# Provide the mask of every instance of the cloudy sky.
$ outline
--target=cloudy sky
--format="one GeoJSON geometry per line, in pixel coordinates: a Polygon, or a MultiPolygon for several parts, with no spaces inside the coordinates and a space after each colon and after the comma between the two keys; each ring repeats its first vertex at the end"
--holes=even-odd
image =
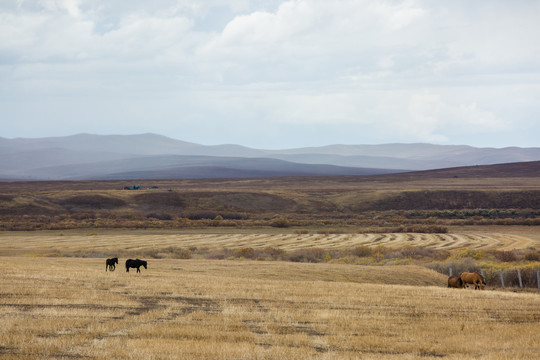
{"type": "Polygon", "coordinates": [[[423,142],[497,147],[514,146],[540,146],[540,20],[540,1],[518,1],[324,0],[203,0],[0,0],[0,137],[49,137],[81,133],[116,134],[156,133],[179,139],[208,145],[230,143],[269,149],[336,144],[373,144],[397,142],[423,142]]]}

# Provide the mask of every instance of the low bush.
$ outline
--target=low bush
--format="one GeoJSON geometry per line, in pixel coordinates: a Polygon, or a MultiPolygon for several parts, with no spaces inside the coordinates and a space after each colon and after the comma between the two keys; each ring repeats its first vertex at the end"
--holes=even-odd
{"type": "Polygon", "coordinates": [[[296,250],[289,254],[286,259],[293,262],[298,262],[317,263],[323,261],[328,252],[323,249],[319,248],[310,248],[306,249],[302,249],[296,250]]]}
{"type": "Polygon", "coordinates": [[[530,251],[524,254],[524,260],[529,261],[540,261],[540,252],[536,251],[530,251]]]}
{"type": "Polygon", "coordinates": [[[238,249],[234,252],[234,256],[238,258],[242,258],[251,259],[255,258],[255,250],[252,248],[242,248],[238,249]]]}
{"type": "Polygon", "coordinates": [[[355,256],[360,257],[368,257],[372,256],[372,250],[370,247],[366,246],[357,246],[352,250],[352,254],[355,256]]]}
{"type": "Polygon", "coordinates": [[[518,257],[514,251],[493,251],[493,254],[496,259],[501,262],[513,262],[519,259],[518,258],[518,257]]]}
{"type": "Polygon", "coordinates": [[[270,222],[270,226],[278,228],[287,228],[291,225],[290,224],[289,220],[283,217],[279,217],[272,219],[272,221],[270,222]]]}
{"type": "Polygon", "coordinates": [[[486,257],[485,253],[479,250],[469,249],[465,248],[460,250],[452,255],[452,258],[457,259],[465,259],[469,258],[471,259],[478,260],[486,257]]]}
{"type": "Polygon", "coordinates": [[[168,221],[173,219],[173,218],[170,214],[162,213],[151,213],[146,215],[146,218],[149,218],[161,220],[166,220],[168,221]]]}

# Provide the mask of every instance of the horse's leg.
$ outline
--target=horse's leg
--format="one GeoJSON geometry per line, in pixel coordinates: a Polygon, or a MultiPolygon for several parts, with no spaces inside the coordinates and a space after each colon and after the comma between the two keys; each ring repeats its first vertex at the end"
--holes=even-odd
{"type": "Polygon", "coordinates": [[[140,273],[140,267],[137,267],[137,273],[140,273]]]}

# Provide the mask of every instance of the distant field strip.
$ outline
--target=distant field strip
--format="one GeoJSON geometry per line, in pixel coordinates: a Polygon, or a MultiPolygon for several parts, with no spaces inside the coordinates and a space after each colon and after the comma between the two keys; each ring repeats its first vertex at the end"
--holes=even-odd
{"type": "Polygon", "coordinates": [[[531,246],[538,246],[538,241],[524,236],[500,233],[433,234],[400,233],[384,234],[236,234],[165,234],[161,235],[139,234],[57,235],[30,233],[32,234],[3,234],[0,238],[0,255],[34,254],[77,254],[77,252],[84,252],[89,255],[119,250],[132,251],[154,249],[159,250],[167,247],[221,249],[257,248],[274,247],[288,251],[306,248],[343,249],[361,246],[381,246],[397,248],[405,246],[419,246],[427,248],[452,250],[461,248],[506,250],[527,248],[531,246]]]}

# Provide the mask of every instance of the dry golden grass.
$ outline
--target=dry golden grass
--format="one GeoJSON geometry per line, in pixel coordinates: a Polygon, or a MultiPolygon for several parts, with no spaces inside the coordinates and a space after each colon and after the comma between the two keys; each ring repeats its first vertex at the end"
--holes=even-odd
{"type": "Polygon", "coordinates": [[[190,260],[150,260],[147,271],[126,273],[122,268],[123,258],[114,273],[104,272],[104,259],[9,257],[2,257],[0,264],[0,359],[48,358],[53,359],[81,358],[100,359],[390,359],[468,358],[489,359],[536,359],[540,351],[538,336],[540,329],[540,298],[537,294],[449,289],[445,287],[445,276],[417,266],[377,267],[330,264],[306,264],[275,262],[190,260]]]}
{"type": "Polygon", "coordinates": [[[488,250],[513,250],[540,246],[540,240],[536,231],[519,231],[520,227],[493,227],[486,229],[459,231],[446,234],[417,234],[407,233],[383,234],[296,234],[291,231],[279,233],[275,231],[265,233],[261,231],[240,232],[227,230],[219,230],[200,232],[177,232],[167,231],[150,233],[143,231],[84,231],[14,232],[0,232],[0,255],[53,255],[106,256],[117,254],[132,254],[129,256],[140,256],[151,251],[157,254],[169,247],[219,249],[223,248],[236,249],[248,247],[257,248],[272,247],[288,251],[316,247],[326,249],[346,249],[358,246],[376,246],[380,245],[391,248],[400,248],[404,246],[413,246],[426,248],[451,250],[464,248],[488,250]]]}

